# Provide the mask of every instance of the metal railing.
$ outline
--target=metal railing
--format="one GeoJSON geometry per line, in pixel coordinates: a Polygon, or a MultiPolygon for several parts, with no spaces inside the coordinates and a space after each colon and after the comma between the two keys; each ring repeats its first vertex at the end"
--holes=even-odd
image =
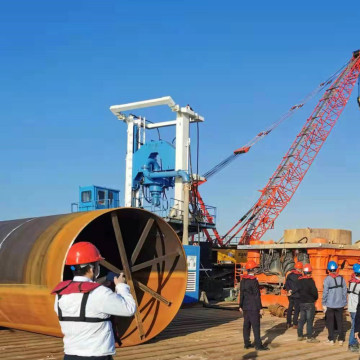
{"type": "Polygon", "coordinates": [[[109,199],[104,199],[102,200],[92,201],[84,203],[71,203],[71,212],[83,212],[100,209],[106,209],[115,208],[120,206],[120,202],[119,200],[109,199]]]}
{"type": "MultiPolygon", "coordinates": [[[[236,246],[238,245],[241,238],[242,237],[235,237],[231,239],[231,241],[227,244],[227,248],[229,246],[236,246]]],[[[217,244],[217,240],[215,236],[210,236],[214,244],[217,244]]],[[[231,236],[227,236],[223,238],[223,243],[226,243],[228,239],[229,240],[231,236]]],[[[206,241],[208,240],[203,240],[206,241]]]]}

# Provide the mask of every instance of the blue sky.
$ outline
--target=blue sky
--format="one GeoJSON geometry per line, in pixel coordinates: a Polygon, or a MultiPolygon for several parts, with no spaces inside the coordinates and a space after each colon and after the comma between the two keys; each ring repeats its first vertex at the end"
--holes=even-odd
{"type": "MultiPolygon", "coordinates": [[[[206,119],[200,127],[200,174],[206,171],[277,119],[300,99],[339,68],[350,58],[352,51],[359,48],[360,3],[353,1],[343,7],[334,1],[271,2],[211,1],[37,1],[14,1],[0,2],[0,76],[1,131],[0,136],[0,220],[70,212],[70,203],[77,200],[79,185],[98,184],[123,190],[125,157],[126,127],[115,118],[109,110],[110,105],[170,95],[181,105],[189,104],[206,119]]],[[[292,200],[264,239],[279,239],[285,228],[316,227],[343,228],[353,230],[353,241],[360,239],[358,182],[360,177],[359,154],[360,112],[355,99],[358,86],[338,122],[292,200]]],[[[272,174],[316,103],[313,102],[251,150],[202,187],[204,201],[218,208],[218,228],[222,234],[249,209],[272,174]]],[[[162,110],[151,113],[156,120],[169,118],[170,113],[162,110]]]]}

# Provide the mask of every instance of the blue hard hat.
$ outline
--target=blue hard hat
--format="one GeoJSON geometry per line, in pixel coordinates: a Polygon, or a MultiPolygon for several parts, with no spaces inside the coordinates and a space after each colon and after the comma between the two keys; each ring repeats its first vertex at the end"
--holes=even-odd
{"type": "Polygon", "coordinates": [[[354,273],[360,273],[360,264],[357,263],[353,265],[353,269],[354,273]]]}
{"type": "Polygon", "coordinates": [[[328,264],[327,268],[330,272],[331,271],[337,270],[338,266],[336,262],[334,261],[330,261],[328,264]]]}

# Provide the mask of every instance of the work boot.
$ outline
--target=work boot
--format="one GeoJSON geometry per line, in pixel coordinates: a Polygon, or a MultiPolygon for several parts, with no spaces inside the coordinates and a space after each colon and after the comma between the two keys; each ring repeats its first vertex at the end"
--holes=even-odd
{"type": "Polygon", "coordinates": [[[326,340],[324,343],[328,345],[329,345],[333,346],[334,344],[334,340],[326,340]]]}
{"type": "Polygon", "coordinates": [[[246,349],[254,348],[255,347],[254,344],[248,343],[250,344],[245,344],[244,347],[246,349]]]}
{"type": "Polygon", "coordinates": [[[297,338],[298,341],[302,341],[306,339],[304,336],[300,336],[297,338]]]}
{"type": "Polygon", "coordinates": [[[307,343],[319,343],[320,341],[318,339],[314,338],[308,338],[307,341],[307,343]]]}
{"type": "Polygon", "coordinates": [[[263,345],[259,346],[261,347],[255,347],[255,350],[260,351],[265,351],[270,350],[267,346],[263,345]]]}
{"type": "Polygon", "coordinates": [[[349,351],[353,352],[357,352],[359,351],[359,347],[356,345],[350,345],[348,348],[349,351]]]}

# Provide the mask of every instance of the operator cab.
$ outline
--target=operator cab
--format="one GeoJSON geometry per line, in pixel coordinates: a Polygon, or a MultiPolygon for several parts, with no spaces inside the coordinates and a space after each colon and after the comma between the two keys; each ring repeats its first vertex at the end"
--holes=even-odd
{"type": "Polygon", "coordinates": [[[88,186],[83,186],[79,187],[79,203],[71,203],[71,208],[72,212],[90,211],[95,210],[104,209],[115,208],[120,206],[119,197],[120,190],[117,190],[103,187],[92,185],[88,186]]]}

